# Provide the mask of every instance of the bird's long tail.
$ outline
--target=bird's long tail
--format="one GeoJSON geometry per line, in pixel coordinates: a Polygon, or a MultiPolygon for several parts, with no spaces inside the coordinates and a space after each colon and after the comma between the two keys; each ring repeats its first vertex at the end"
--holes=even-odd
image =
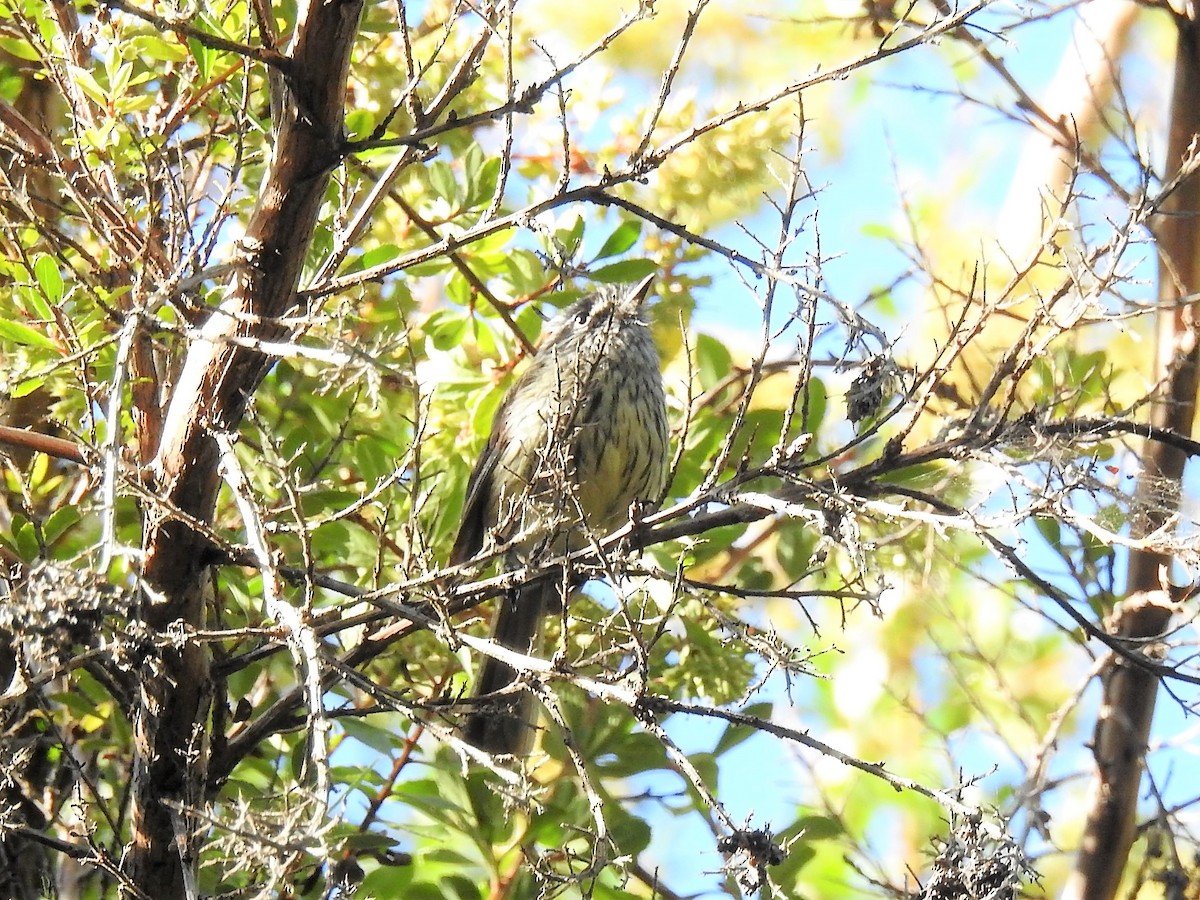
{"type": "MultiPolygon", "coordinates": [[[[532,746],[535,729],[537,708],[534,695],[528,690],[482,701],[470,715],[463,729],[463,739],[487,753],[521,755],[528,753],[532,746]]],[[[493,639],[506,648],[526,655],[537,651],[543,620],[556,587],[552,578],[519,587],[504,598],[493,628],[493,639]]],[[[486,697],[504,689],[515,681],[516,673],[510,666],[492,657],[486,657],[474,688],[475,698],[486,697]]]]}

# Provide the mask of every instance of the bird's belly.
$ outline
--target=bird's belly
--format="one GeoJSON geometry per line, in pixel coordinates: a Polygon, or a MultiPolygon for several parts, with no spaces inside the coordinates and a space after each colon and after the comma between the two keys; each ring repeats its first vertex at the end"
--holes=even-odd
{"type": "Polygon", "coordinates": [[[580,503],[593,530],[601,535],[623,524],[627,519],[630,505],[636,500],[645,499],[658,488],[648,484],[653,450],[646,424],[637,422],[635,407],[629,398],[620,397],[607,420],[589,423],[583,428],[594,430],[591,435],[580,437],[585,443],[590,437],[595,443],[577,458],[577,480],[580,503]]]}

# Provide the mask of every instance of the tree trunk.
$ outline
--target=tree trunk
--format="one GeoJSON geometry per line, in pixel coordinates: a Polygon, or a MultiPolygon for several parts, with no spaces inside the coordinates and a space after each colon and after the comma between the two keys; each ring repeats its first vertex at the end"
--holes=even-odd
{"type": "MultiPolygon", "coordinates": [[[[331,0],[303,5],[289,52],[277,60],[273,89],[275,147],[258,205],[231,261],[237,266],[223,304],[205,323],[201,337],[192,343],[162,422],[161,438],[148,472],[162,503],[147,514],[145,579],[150,588],[143,616],[158,634],[178,622],[189,628],[201,628],[210,591],[206,537],[175,515],[177,511],[202,524],[212,520],[219,482],[215,433],[237,430],[249,399],[268,370],[270,359],[254,349],[229,343],[230,336],[270,341],[290,337],[278,318],[293,310],[300,272],[332,169],[340,162],[347,72],[363,0],[331,0]]],[[[131,845],[123,868],[136,888],[158,899],[194,895],[194,842],[187,810],[204,801],[210,691],[207,652],[197,643],[181,641],[143,666],[139,708],[135,716],[135,754],[131,845]]]]}
{"type": "MultiPolygon", "coordinates": [[[[1157,675],[1128,661],[1115,657],[1103,677],[1104,695],[1094,743],[1097,768],[1085,830],[1075,868],[1063,896],[1069,900],[1106,900],[1116,895],[1136,833],[1137,797],[1157,691],[1157,675]]],[[[1156,222],[1160,264],[1157,357],[1154,376],[1166,386],[1152,409],[1154,425],[1190,436],[1193,431],[1200,365],[1194,304],[1184,301],[1200,290],[1200,177],[1186,177],[1165,204],[1156,222]]],[[[1154,655],[1153,640],[1167,631],[1174,606],[1164,591],[1172,559],[1159,552],[1131,551],[1126,596],[1108,623],[1112,635],[1130,639],[1130,650],[1154,655]]],[[[1168,178],[1175,175],[1200,131],[1200,29],[1195,21],[1179,15],[1176,60],[1166,167],[1168,178]]],[[[1146,499],[1147,534],[1168,522],[1175,511],[1165,493],[1154,485],[1168,483],[1180,487],[1185,460],[1184,453],[1161,442],[1150,442],[1142,454],[1143,480],[1138,489],[1146,499]]]]}

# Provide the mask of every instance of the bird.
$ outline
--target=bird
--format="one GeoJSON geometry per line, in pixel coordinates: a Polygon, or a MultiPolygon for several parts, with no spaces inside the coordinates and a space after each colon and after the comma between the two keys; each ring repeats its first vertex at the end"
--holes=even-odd
{"type": "MultiPolygon", "coordinates": [[[[632,505],[661,501],[668,469],[668,424],[659,357],[643,313],[654,279],[650,275],[633,286],[604,284],[571,304],[547,324],[532,362],[507,392],[494,417],[490,436],[468,480],[461,522],[448,562],[457,566],[472,560],[487,545],[503,549],[503,568],[511,571],[559,556],[613,531],[627,521],[632,505]]],[[[517,680],[513,668],[490,656],[484,658],[473,688],[477,702],[460,733],[467,742],[490,754],[526,755],[533,742],[536,708],[529,691],[493,697],[517,680]]],[[[560,602],[560,580],[545,577],[505,590],[496,614],[492,636],[499,645],[523,654],[536,653],[544,619],[560,602]]]]}

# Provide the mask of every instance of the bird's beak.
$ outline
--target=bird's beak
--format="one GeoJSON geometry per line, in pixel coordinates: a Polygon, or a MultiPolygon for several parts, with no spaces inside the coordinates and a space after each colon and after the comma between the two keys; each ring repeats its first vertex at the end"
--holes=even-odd
{"type": "Polygon", "coordinates": [[[633,310],[641,307],[649,295],[655,278],[654,273],[647,276],[635,286],[629,294],[627,302],[633,310]]]}

